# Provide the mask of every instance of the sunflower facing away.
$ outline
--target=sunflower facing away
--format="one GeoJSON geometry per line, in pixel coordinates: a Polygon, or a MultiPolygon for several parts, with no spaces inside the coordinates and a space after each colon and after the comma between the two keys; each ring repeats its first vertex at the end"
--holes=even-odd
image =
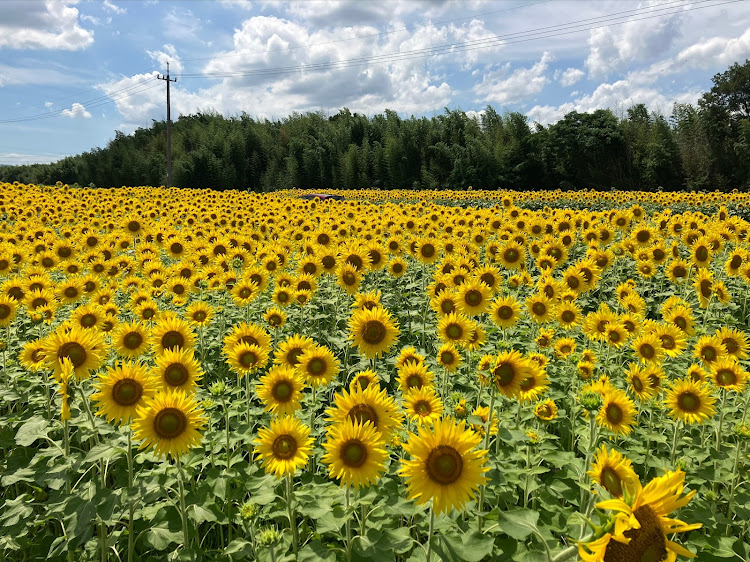
{"type": "Polygon", "coordinates": [[[176,458],[199,444],[201,439],[201,432],[207,420],[194,395],[189,395],[181,391],[171,391],[169,392],[158,392],[151,398],[147,398],[144,405],[137,407],[133,422],[134,438],[144,441],[139,448],[152,448],[156,456],[160,458],[165,455],[176,458]]]}
{"type": "Polygon", "coordinates": [[[326,442],[324,446],[326,451],[321,461],[329,467],[330,477],[339,479],[342,486],[364,487],[376,482],[385,469],[385,464],[388,454],[384,447],[384,438],[369,421],[363,423],[358,420],[347,419],[335,424],[328,429],[326,442]]]}
{"type": "Polygon", "coordinates": [[[404,450],[413,458],[403,461],[399,473],[406,481],[408,497],[421,505],[432,499],[434,512],[438,514],[450,511],[453,508],[462,509],[466,502],[473,498],[477,489],[488,481],[484,474],[489,468],[487,464],[487,451],[477,449],[481,439],[479,435],[466,428],[463,421],[457,423],[453,418],[448,417],[438,421],[432,426],[422,426],[418,435],[410,433],[408,441],[403,444],[404,450]]]}
{"type": "Polygon", "coordinates": [[[255,441],[255,455],[262,459],[262,465],[267,473],[272,473],[280,478],[288,474],[293,475],[296,470],[305,466],[312,451],[313,439],[309,437],[310,429],[298,419],[290,416],[273,417],[268,428],[261,428],[255,441]]]}
{"type": "Polygon", "coordinates": [[[148,367],[136,361],[124,361],[118,366],[108,368],[106,374],[102,375],[94,385],[96,392],[91,395],[91,399],[99,404],[97,415],[106,417],[107,421],[119,424],[128,422],[135,414],[138,407],[144,405],[146,399],[153,397],[159,385],[158,381],[149,376],[148,367]]]}

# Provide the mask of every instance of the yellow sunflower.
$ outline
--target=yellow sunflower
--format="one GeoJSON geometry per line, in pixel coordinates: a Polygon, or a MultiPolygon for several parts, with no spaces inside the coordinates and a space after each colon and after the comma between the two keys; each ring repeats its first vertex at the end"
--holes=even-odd
{"type": "Polygon", "coordinates": [[[355,388],[349,391],[344,390],[334,395],[333,399],[335,406],[327,410],[328,420],[333,423],[343,423],[346,419],[363,423],[370,421],[376,430],[383,435],[384,439],[388,440],[393,432],[401,426],[403,415],[399,410],[393,398],[387,394],[386,390],[373,386],[369,386],[365,389],[355,388]]]}
{"type": "Polygon", "coordinates": [[[385,463],[388,457],[383,436],[377,431],[372,423],[355,420],[347,419],[330,427],[327,432],[327,439],[324,445],[325,453],[322,458],[322,462],[329,467],[330,476],[339,480],[341,485],[359,488],[365,487],[377,481],[385,470],[385,463]]]}
{"type": "Polygon", "coordinates": [[[303,376],[306,383],[315,387],[327,384],[339,373],[339,362],[331,351],[322,345],[306,349],[299,357],[299,362],[296,367],[297,371],[303,376]]]}
{"type": "Polygon", "coordinates": [[[720,359],[710,364],[710,369],[711,379],[717,388],[738,393],[742,393],[748,380],[748,373],[735,358],[731,357],[720,359]]]}
{"type": "Polygon", "coordinates": [[[144,405],[137,407],[133,422],[134,438],[144,441],[139,448],[153,448],[155,454],[159,457],[166,455],[176,458],[199,444],[201,439],[200,432],[208,421],[194,396],[180,391],[158,392],[151,398],[147,398],[144,405]]]}
{"type": "Polygon", "coordinates": [[[315,348],[316,344],[311,338],[298,334],[294,334],[279,344],[274,353],[274,364],[287,365],[291,367],[296,367],[299,363],[300,358],[305,351],[315,348]]]}
{"type": "Polygon", "coordinates": [[[741,330],[735,329],[731,329],[727,327],[723,327],[714,334],[721,340],[728,354],[729,354],[739,360],[743,359],[747,359],[748,355],[747,351],[748,345],[747,334],[741,330]]]}
{"type": "Polygon", "coordinates": [[[546,422],[556,419],[558,415],[558,410],[554,401],[549,398],[538,403],[534,409],[534,415],[539,419],[546,422]]]}
{"type": "Polygon", "coordinates": [[[638,479],[637,475],[633,469],[631,461],[614,449],[607,450],[606,445],[602,445],[597,452],[591,465],[591,469],[587,473],[593,481],[597,483],[606,490],[613,496],[617,498],[622,498],[625,493],[635,491],[635,484],[638,479]]]}
{"type": "Polygon", "coordinates": [[[34,372],[43,370],[47,364],[45,360],[45,354],[44,350],[45,346],[45,341],[42,339],[38,339],[29,341],[23,344],[21,352],[18,359],[22,367],[29,371],[34,372]]]}
{"type": "Polygon", "coordinates": [[[123,357],[130,358],[135,358],[147,353],[149,346],[149,339],[147,329],[137,321],[119,325],[112,331],[111,336],[112,346],[117,354],[123,357]]]}
{"type": "Polygon", "coordinates": [[[349,384],[349,388],[360,388],[363,390],[372,385],[378,387],[380,384],[380,379],[376,372],[370,369],[366,369],[355,374],[349,384]]]}
{"type": "Polygon", "coordinates": [[[369,309],[355,311],[349,322],[350,337],[361,352],[368,358],[378,357],[389,350],[394,344],[400,333],[398,326],[391,317],[389,312],[380,306],[369,309]]]}
{"type": "Polygon", "coordinates": [[[460,285],[458,289],[458,297],[459,309],[468,316],[476,316],[485,312],[490,305],[491,291],[489,287],[481,281],[474,279],[470,279],[460,285]]]}
{"type": "Polygon", "coordinates": [[[165,349],[180,348],[185,349],[192,348],[195,343],[195,336],[189,324],[184,320],[170,313],[164,313],[157,323],[152,329],[151,334],[151,344],[152,348],[157,355],[163,353],[165,349]]]}
{"type": "Polygon", "coordinates": [[[300,401],[304,387],[304,380],[294,368],[287,365],[274,365],[267,374],[260,378],[256,387],[256,392],[259,398],[264,404],[266,411],[270,411],[275,415],[293,415],[295,411],[301,407],[300,401]]]}
{"type": "Polygon", "coordinates": [[[516,350],[499,352],[491,371],[492,379],[496,387],[501,394],[509,398],[517,396],[521,389],[521,383],[531,375],[532,369],[529,365],[528,361],[516,350]]]}
{"type": "Polygon", "coordinates": [[[667,388],[664,400],[665,405],[670,409],[669,415],[674,419],[679,420],[687,424],[700,424],[714,416],[716,410],[714,406],[716,399],[710,392],[707,385],[701,382],[696,382],[692,380],[677,380],[671,386],[667,388]]]}
{"type": "Polygon", "coordinates": [[[188,394],[196,393],[197,386],[204,374],[199,363],[195,358],[192,349],[171,348],[166,350],[155,357],[155,365],[152,371],[152,375],[161,389],[165,391],[172,390],[181,390],[188,394]]]}
{"type": "Polygon", "coordinates": [[[45,340],[43,351],[47,365],[54,370],[54,377],[59,380],[62,369],[61,360],[66,357],[70,360],[73,366],[76,379],[80,380],[89,376],[90,372],[99,368],[106,358],[106,349],[104,339],[104,335],[94,330],[87,330],[77,327],[67,330],[64,326],[60,326],[56,331],[49,334],[45,340]]]}
{"type": "Polygon", "coordinates": [[[148,367],[138,362],[125,361],[117,366],[108,368],[106,374],[102,375],[93,385],[97,392],[91,394],[91,400],[100,404],[96,415],[105,416],[107,421],[119,424],[129,421],[135,414],[138,407],[144,405],[147,398],[153,397],[158,387],[158,382],[149,375],[148,367]]]}
{"type": "Polygon", "coordinates": [[[17,314],[18,306],[17,302],[15,299],[4,294],[0,294],[0,327],[8,327],[17,314]]]}
{"type": "Polygon", "coordinates": [[[414,389],[432,385],[434,379],[434,375],[423,362],[418,362],[408,361],[405,365],[398,369],[398,383],[399,389],[403,392],[414,389]]]}
{"type": "Polygon", "coordinates": [[[299,469],[305,466],[312,451],[313,440],[310,436],[310,429],[300,420],[288,415],[272,418],[268,427],[261,428],[255,441],[255,455],[262,460],[262,465],[266,472],[281,478],[287,475],[293,475],[299,469]]]}
{"type": "Polygon", "coordinates": [[[410,433],[408,441],[403,444],[403,448],[413,459],[402,461],[402,466],[399,472],[406,482],[408,498],[413,499],[420,505],[432,499],[435,513],[440,514],[455,508],[461,510],[467,501],[474,497],[477,489],[488,481],[484,474],[490,468],[487,464],[487,450],[477,450],[481,440],[479,435],[466,428],[463,421],[457,423],[453,418],[444,418],[430,426],[422,425],[418,435],[410,433]]]}
{"type": "Polygon", "coordinates": [[[636,409],[634,404],[624,391],[614,388],[610,388],[604,392],[603,397],[602,404],[596,419],[601,426],[617,434],[627,435],[632,431],[635,420],[636,409]]]}
{"type": "Polygon", "coordinates": [[[413,388],[405,392],[403,396],[404,408],[409,419],[417,424],[428,423],[433,423],[441,418],[443,411],[443,405],[442,401],[432,386],[423,386],[418,388],[413,388]]]}
{"type": "Polygon", "coordinates": [[[438,363],[442,366],[449,372],[455,372],[462,363],[462,358],[459,351],[453,343],[448,342],[441,345],[437,352],[437,357],[438,363]]]}
{"type": "Polygon", "coordinates": [[[203,301],[193,301],[187,308],[185,312],[188,322],[196,326],[206,327],[210,324],[214,314],[214,309],[203,301]]]}
{"type": "Polygon", "coordinates": [[[503,297],[499,296],[492,303],[489,310],[491,320],[500,328],[509,328],[515,326],[520,319],[521,311],[520,305],[514,297],[510,296],[503,297]]]}
{"type": "Polygon", "coordinates": [[[256,371],[265,367],[268,362],[268,353],[266,349],[254,344],[250,344],[243,342],[238,342],[229,353],[228,362],[233,371],[242,376],[248,375],[256,371]]]}
{"type": "Polygon", "coordinates": [[[461,313],[453,312],[439,318],[437,326],[437,332],[438,336],[442,341],[460,344],[468,340],[471,335],[470,328],[469,319],[461,313]]]}

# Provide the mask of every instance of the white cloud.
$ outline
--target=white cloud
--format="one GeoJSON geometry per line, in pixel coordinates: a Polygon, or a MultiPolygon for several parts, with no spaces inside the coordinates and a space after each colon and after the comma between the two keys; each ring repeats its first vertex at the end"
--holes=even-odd
{"type": "Polygon", "coordinates": [[[154,51],[147,50],[146,52],[153,61],[159,64],[161,68],[165,71],[167,62],[170,62],[170,72],[178,74],[182,73],[183,69],[182,63],[174,45],[170,44],[165,44],[163,47],[163,51],[158,50],[154,51]]]}
{"type": "Polygon", "coordinates": [[[116,5],[109,0],[104,0],[103,5],[105,8],[119,15],[119,14],[123,14],[127,12],[127,10],[116,5]]]}
{"type": "MultiPolygon", "coordinates": [[[[168,37],[174,39],[194,41],[199,40],[201,36],[202,22],[191,10],[174,8],[165,15],[163,22],[164,28],[164,34],[168,37]]],[[[200,40],[203,44],[211,43],[200,40]]]]}
{"type": "Polygon", "coordinates": [[[522,102],[541,92],[550,80],[546,73],[549,65],[553,58],[549,52],[544,52],[539,61],[529,68],[519,68],[508,74],[510,63],[506,64],[502,69],[485,73],[481,82],[475,85],[473,89],[478,96],[480,102],[504,104],[522,102]]]}
{"type": "Polygon", "coordinates": [[[53,106],[53,102],[47,101],[44,104],[45,108],[49,108],[53,106]]]}
{"type": "Polygon", "coordinates": [[[676,57],[677,61],[695,68],[709,68],[718,64],[723,65],[728,65],[734,62],[741,62],[750,56],[750,27],[741,36],[734,38],[714,37],[694,44],[682,50],[676,57]]]}
{"type": "Polygon", "coordinates": [[[73,2],[61,2],[49,0],[45,2],[27,2],[7,1],[3,2],[3,15],[0,24],[0,48],[21,49],[72,50],[84,49],[94,42],[93,32],[79,26],[79,10],[72,6],[73,2]]]}
{"type": "Polygon", "coordinates": [[[91,113],[87,111],[83,105],[77,102],[73,103],[71,109],[66,109],[61,112],[61,115],[73,118],[91,118],[91,113]]]}
{"type": "Polygon", "coordinates": [[[654,10],[659,8],[659,4],[654,3],[649,6],[649,11],[640,13],[636,18],[622,25],[599,27],[591,30],[588,41],[590,49],[585,64],[591,78],[601,78],[623,69],[633,62],[644,62],[665,54],[672,47],[673,43],[681,34],[683,15],[679,13],[646,19],[637,19],[648,15],[654,10]]]}
{"type": "Polygon", "coordinates": [[[576,68],[569,68],[563,72],[560,77],[560,84],[564,87],[569,87],[573,85],[579,81],[583,77],[585,73],[581,70],[576,68]]]}

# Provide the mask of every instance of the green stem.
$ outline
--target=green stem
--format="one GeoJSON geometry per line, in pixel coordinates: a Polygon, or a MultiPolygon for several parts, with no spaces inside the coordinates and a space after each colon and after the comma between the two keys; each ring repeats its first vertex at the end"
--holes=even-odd
{"type": "Polygon", "coordinates": [[[297,558],[299,543],[298,531],[296,521],[296,515],[293,503],[293,487],[292,474],[288,473],[286,477],[286,485],[287,507],[288,514],[293,541],[293,548],[295,559],[297,558]]]}
{"type": "Polygon", "coordinates": [[[742,445],[742,441],[738,439],[737,444],[736,452],[734,460],[731,478],[730,496],[728,501],[727,518],[731,521],[727,526],[726,534],[728,535],[730,531],[733,508],[734,497],[736,489],[737,477],[737,468],[743,447],[742,445]]]}
{"type": "MultiPolygon", "coordinates": [[[[314,424],[316,416],[316,397],[317,387],[313,385],[312,390],[312,403],[310,409],[310,422],[309,424],[311,437],[313,435],[314,429],[314,424]]],[[[310,456],[310,460],[311,472],[314,476],[316,469],[315,456],[313,451],[310,456]]]]}
{"type": "MultiPolygon", "coordinates": [[[[491,396],[487,422],[485,425],[485,437],[483,447],[484,450],[489,450],[490,432],[494,410],[494,405],[496,394],[494,387],[490,389],[491,396]]],[[[478,505],[478,530],[481,534],[482,530],[483,519],[482,514],[486,485],[482,485],[480,491],[480,495],[478,505]]]]}
{"type": "Polygon", "coordinates": [[[670,465],[674,466],[674,461],[676,450],[676,448],[681,421],[682,420],[678,420],[675,424],[675,428],[674,433],[673,440],[670,453],[670,465]]]}
{"type": "Polygon", "coordinates": [[[430,562],[431,558],[432,548],[431,540],[433,532],[434,526],[434,509],[431,504],[430,511],[430,517],[428,533],[427,540],[427,547],[426,562],[430,562]]]}
{"type": "Polygon", "coordinates": [[[132,427],[129,427],[128,436],[127,462],[128,468],[128,492],[130,496],[129,501],[128,535],[128,562],[133,562],[133,550],[134,544],[133,529],[134,507],[134,495],[133,491],[134,477],[132,447],[132,427]]]}
{"type": "MultiPolygon", "coordinates": [[[[228,473],[231,469],[232,451],[230,445],[229,409],[228,409],[225,397],[223,395],[222,400],[224,413],[225,429],[225,437],[227,461],[226,467],[228,473]]],[[[227,496],[228,499],[227,504],[228,532],[227,542],[231,544],[232,536],[232,511],[233,505],[231,497],[231,477],[228,483],[227,496]]]]}
{"type": "Polygon", "coordinates": [[[346,552],[347,560],[351,561],[352,536],[351,523],[351,514],[348,514],[350,507],[350,489],[351,487],[347,484],[345,492],[345,512],[347,512],[345,525],[346,529],[346,552]]]}
{"type": "Polygon", "coordinates": [[[720,391],[722,396],[721,403],[720,411],[719,420],[716,433],[716,450],[718,454],[721,448],[722,440],[722,430],[725,411],[725,407],[727,394],[726,390],[723,389],[720,391]]]}
{"type": "Polygon", "coordinates": [[[180,508],[181,519],[184,547],[187,548],[189,544],[188,539],[188,529],[186,507],[185,503],[184,482],[185,478],[180,456],[178,455],[176,458],[178,470],[178,477],[180,508]]]}
{"type": "MultiPolygon", "coordinates": [[[[69,458],[70,454],[70,440],[68,419],[63,422],[64,447],[64,451],[66,462],[69,458]]],[[[73,562],[74,559],[72,546],[69,538],[66,533],[67,543],[67,556],[68,562],[73,562]]],[[[66,496],[70,498],[71,490],[71,476],[68,471],[66,479],[66,496]]],[[[64,525],[63,523],[63,532],[65,532],[64,525]]]]}

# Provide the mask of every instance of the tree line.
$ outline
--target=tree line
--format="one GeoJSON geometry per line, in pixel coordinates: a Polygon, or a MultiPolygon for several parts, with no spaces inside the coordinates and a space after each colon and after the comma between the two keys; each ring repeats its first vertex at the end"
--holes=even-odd
{"type": "MultiPolygon", "coordinates": [[[[296,187],[308,189],[409,188],[542,189],[546,188],[668,190],[739,189],[750,186],[750,59],[712,77],[713,87],[699,99],[697,106],[676,103],[670,116],[649,112],[644,104],[633,105],[620,117],[605,108],[591,113],[570,112],[553,125],[530,124],[524,114],[512,112],[501,115],[489,105],[478,117],[470,117],[464,111],[447,109],[436,117],[402,118],[393,110],[370,117],[344,109],[329,117],[320,112],[293,115],[281,120],[256,119],[245,113],[228,118],[212,112],[181,116],[172,126],[173,184],[183,188],[246,189],[262,191],[296,187]]],[[[48,184],[58,182],[105,187],[128,185],[164,185],[166,181],[166,121],[156,121],[128,136],[118,131],[106,148],[99,148],[49,164],[0,167],[0,181],[48,184]]]]}

